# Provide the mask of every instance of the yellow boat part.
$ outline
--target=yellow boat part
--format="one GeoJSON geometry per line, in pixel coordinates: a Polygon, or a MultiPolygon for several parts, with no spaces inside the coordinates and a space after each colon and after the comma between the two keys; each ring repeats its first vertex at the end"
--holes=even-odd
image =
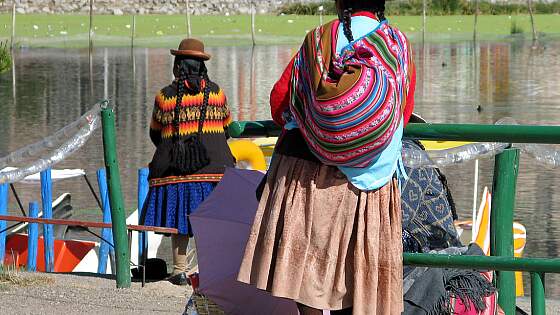
{"type": "MultiPolygon", "coordinates": [[[[419,142],[421,142],[424,147],[428,150],[442,150],[454,148],[473,143],[472,142],[456,141],[441,141],[423,140],[419,142]]],[[[259,146],[265,155],[266,156],[271,156],[275,145],[278,138],[276,137],[270,137],[268,138],[258,138],[253,140],[253,144],[254,143],[259,146]]]]}
{"type": "MultiPolygon", "coordinates": [[[[472,221],[464,221],[455,223],[458,231],[461,231],[461,239],[466,242],[466,237],[462,235],[466,232],[470,232],[472,240],[482,248],[486,255],[490,255],[490,226],[491,204],[491,193],[485,188],[477,216],[477,220],[474,225],[472,221]],[[475,233],[475,237],[472,239],[472,233],[475,233]]],[[[526,228],[521,223],[513,222],[513,233],[514,257],[522,257],[523,252],[526,244],[526,237],[527,239],[526,228]]],[[[515,272],[516,288],[516,296],[524,296],[524,290],[521,272],[515,272]]]]}
{"type": "Polygon", "coordinates": [[[256,144],[251,141],[247,140],[234,140],[229,142],[228,142],[231,152],[238,162],[241,161],[248,163],[251,169],[255,170],[266,171],[267,167],[265,157],[262,150],[256,144]]]}
{"type": "Polygon", "coordinates": [[[426,150],[442,150],[454,148],[473,143],[472,142],[454,141],[441,141],[425,140],[421,140],[422,145],[424,146],[426,150]]]}

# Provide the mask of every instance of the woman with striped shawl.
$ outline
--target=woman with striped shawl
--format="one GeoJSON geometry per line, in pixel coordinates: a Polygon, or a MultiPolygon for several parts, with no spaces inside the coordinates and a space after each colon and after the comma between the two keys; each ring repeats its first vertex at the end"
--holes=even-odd
{"type": "Polygon", "coordinates": [[[276,147],[237,279],[268,291],[275,296],[292,299],[297,302],[301,315],[322,314],[320,310],[331,310],[331,314],[400,314],[403,310],[402,271],[401,214],[398,178],[406,176],[402,167],[401,154],[403,128],[412,113],[415,75],[410,46],[404,34],[388,23],[384,16],[385,0],[336,0],[338,18],[310,32],[271,93],[271,109],[274,120],[285,128],[276,147]]]}

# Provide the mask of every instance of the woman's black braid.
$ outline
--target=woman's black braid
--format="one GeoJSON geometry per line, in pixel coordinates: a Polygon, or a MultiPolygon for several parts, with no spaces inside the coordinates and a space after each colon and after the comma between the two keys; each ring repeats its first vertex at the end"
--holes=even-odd
{"type": "Polygon", "coordinates": [[[181,60],[178,65],[179,69],[179,75],[177,83],[177,91],[176,102],[174,110],[173,123],[175,131],[177,136],[179,136],[181,118],[180,116],[182,104],[182,100],[185,93],[186,88],[185,83],[187,79],[188,74],[188,70],[186,60],[181,60]]]}
{"type": "Polygon", "coordinates": [[[344,34],[349,42],[353,42],[353,35],[351,29],[351,24],[352,8],[348,8],[343,11],[342,17],[342,21],[344,34]]]}
{"type": "Polygon", "coordinates": [[[204,69],[201,75],[203,78],[205,82],[203,104],[200,110],[200,114],[202,118],[202,126],[206,118],[206,112],[208,105],[209,101],[210,89],[210,80],[206,71],[205,72],[205,66],[204,69]]]}
{"type": "Polygon", "coordinates": [[[385,11],[385,1],[378,1],[377,5],[378,5],[376,12],[375,12],[380,22],[386,20],[384,13],[385,11]]]}

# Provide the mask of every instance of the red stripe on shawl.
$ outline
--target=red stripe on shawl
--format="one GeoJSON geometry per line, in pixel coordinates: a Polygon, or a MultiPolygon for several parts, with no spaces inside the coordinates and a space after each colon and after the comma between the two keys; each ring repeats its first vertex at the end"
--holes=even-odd
{"type": "MultiPolygon", "coordinates": [[[[365,107],[357,113],[356,113],[344,120],[340,120],[333,124],[323,120],[320,122],[325,125],[340,125],[345,124],[351,121],[356,120],[356,117],[361,117],[365,112],[369,112],[379,101],[381,97],[382,88],[381,85],[383,83],[379,82],[380,85],[376,91],[375,95],[372,96],[374,85],[370,84],[367,89],[363,94],[356,102],[360,102],[361,103],[354,107],[360,106],[364,100],[368,98],[373,97],[369,105],[365,107]]],[[[381,112],[386,106],[385,102],[384,104],[380,105],[378,109],[375,110],[375,114],[381,112]]],[[[391,86],[390,82],[387,82],[387,91],[394,90],[391,86]]],[[[339,116],[341,113],[334,114],[331,112],[326,113],[332,117],[339,116]]],[[[375,77],[375,72],[372,75],[372,82],[375,82],[376,79],[380,79],[375,77]]],[[[347,109],[339,109],[344,115],[346,110],[347,109]]],[[[321,104],[325,104],[322,101],[321,104]]],[[[349,130],[348,128],[343,130],[349,130]]],[[[362,81],[363,79],[358,80],[362,81]]],[[[319,112],[319,110],[316,111],[319,112]]]]}
{"type": "MultiPolygon", "coordinates": [[[[315,143],[310,143],[311,147],[314,151],[319,153],[323,156],[327,156],[330,160],[340,164],[344,164],[351,160],[357,160],[361,159],[365,155],[370,155],[374,152],[379,152],[380,149],[384,149],[388,146],[390,142],[387,138],[392,137],[398,125],[397,120],[393,120],[395,121],[389,126],[389,130],[385,133],[379,138],[373,141],[364,144],[356,148],[335,153],[328,151],[323,150],[322,148],[315,143]],[[341,157],[347,152],[354,152],[359,151],[366,148],[368,148],[366,151],[360,154],[351,155],[346,158],[341,157]],[[379,144],[374,144],[377,142],[379,144]]],[[[368,165],[370,161],[365,161],[353,167],[364,167],[368,165]]],[[[400,113],[396,113],[397,115],[400,113]]]]}
{"type": "MultiPolygon", "coordinates": [[[[360,129],[362,129],[373,121],[379,118],[379,117],[387,108],[388,104],[386,102],[376,113],[362,122],[357,126],[352,127],[336,132],[320,132],[320,134],[324,136],[326,134],[330,135],[331,137],[339,135],[348,134],[356,132],[360,129]]],[[[362,132],[353,137],[350,137],[336,141],[327,141],[330,143],[337,144],[341,144],[352,141],[365,136],[362,132]]],[[[380,126],[384,125],[391,116],[388,112],[387,115],[380,121],[376,125],[375,129],[380,126]]],[[[314,129],[318,130],[323,129],[315,123],[310,120],[310,126],[312,125],[314,129]]],[[[400,111],[397,107],[394,114],[397,118],[399,114],[400,116],[400,111]]],[[[390,93],[393,93],[394,89],[391,87],[390,93]]],[[[400,119],[394,119],[394,121],[398,121],[400,124],[400,119]]],[[[309,115],[312,113],[307,113],[305,114],[309,115]]],[[[368,134],[371,130],[365,133],[368,134]]],[[[391,128],[388,129],[391,130],[391,128]]]]}

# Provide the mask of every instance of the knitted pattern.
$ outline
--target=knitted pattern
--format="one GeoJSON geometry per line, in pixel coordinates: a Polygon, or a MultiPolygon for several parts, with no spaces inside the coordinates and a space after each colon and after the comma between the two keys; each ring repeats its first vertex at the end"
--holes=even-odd
{"type": "MultiPolygon", "coordinates": [[[[181,136],[196,133],[198,129],[199,118],[201,114],[200,110],[202,106],[204,93],[188,94],[183,95],[181,102],[181,107],[179,113],[179,130],[177,131],[173,123],[175,114],[176,98],[176,90],[172,85],[160,90],[156,97],[151,125],[151,129],[161,131],[161,135],[163,139],[170,138],[177,134],[181,136]]],[[[227,127],[232,121],[231,115],[227,105],[226,97],[222,89],[211,83],[208,105],[206,111],[206,115],[202,131],[204,133],[224,133],[224,127],[227,127]]]]}

